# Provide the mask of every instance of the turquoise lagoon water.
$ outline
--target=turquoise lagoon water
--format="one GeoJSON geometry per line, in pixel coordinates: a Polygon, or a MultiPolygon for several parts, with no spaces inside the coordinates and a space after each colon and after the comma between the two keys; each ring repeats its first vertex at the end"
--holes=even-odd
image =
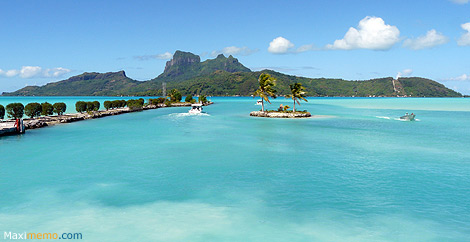
{"type": "MultiPolygon", "coordinates": [[[[320,117],[298,120],[262,119],[249,117],[248,112],[258,109],[253,98],[212,98],[215,104],[205,108],[207,115],[186,116],[187,108],[166,108],[103,118],[28,131],[25,135],[0,137],[0,230],[22,232],[82,233],[85,241],[470,241],[470,99],[394,98],[310,98],[308,104],[302,103],[301,109],[307,109],[320,117]],[[419,122],[407,122],[395,120],[406,112],[416,112],[419,122]]],[[[269,108],[274,108],[281,103],[290,104],[289,100],[277,99],[269,108]]]]}

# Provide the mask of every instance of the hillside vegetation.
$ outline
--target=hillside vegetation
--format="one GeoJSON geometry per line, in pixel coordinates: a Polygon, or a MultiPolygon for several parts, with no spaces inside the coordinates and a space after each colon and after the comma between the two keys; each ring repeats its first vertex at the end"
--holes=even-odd
{"type": "Polygon", "coordinates": [[[430,97],[461,97],[462,95],[433,80],[417,77],[401,78],[394,83],[400,87],[400,92],[395,92],[391,77],[381,78],[362,81],[349,81],[340,79],[322,78],[310,78],[288,75],[270,70],[266,70],[254,72],[244,66],[235,58],[231,56],[227,57],[220,55],[215,58],[201,62],[200,57],[188,52],[176,51],[172,59],[166,63],[164,72],[154,79],[147,81],[137,81],[127,77],[124,71],[104,73],[86,73],[61,81],[47,84],[43,86],[29,86],[11,93],[2,93],[8,96],[113,96],[126,95],[157,96],[162,95],[162,82],[166,83],[167,90],[175,88],[180,90],[183,95],[208,95],[215,96],[238,95],[247,96],[252,94],[257,89],[260,73],[267,73],[275,78],[277,83],[276,88],[279,95],[289,94],[289,85],[299,81],[306,89],[309,96],[357,96],[361,97],[374,96],[399,96],[430,97]]]}

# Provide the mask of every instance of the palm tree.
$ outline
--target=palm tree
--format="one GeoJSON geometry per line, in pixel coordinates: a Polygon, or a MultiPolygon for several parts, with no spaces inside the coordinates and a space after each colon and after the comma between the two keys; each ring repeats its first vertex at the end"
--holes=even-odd
{"type": "Polygon", "coordinates": [[[276,92],[273,88],[275,85],[276,80],[268,74],[262,73],[259,77],[258,82],[259,80],[259,87],[254,93],[254,95],[258,96],[261,98],[262,108],[263,113],[264,111],[264,101],[266,101],[269,103],[271,103],[269,99],[269,97],[276,98],[276,92]]]}
{"type": "Polygon", "coordinates": [[[306,92],[303,90],[305,89],[302,85],[301,83],[293,83],[295,84],[290,84],[289,86],[292,94],[284,96],[287,98],[292,98],[294,102],[293,111],[294,113],[295,111],[295,106],[296,102],[300,105],[299,99],[303,100],[307,102],[308,102],[306,98],[305,97],[306,92]]]}

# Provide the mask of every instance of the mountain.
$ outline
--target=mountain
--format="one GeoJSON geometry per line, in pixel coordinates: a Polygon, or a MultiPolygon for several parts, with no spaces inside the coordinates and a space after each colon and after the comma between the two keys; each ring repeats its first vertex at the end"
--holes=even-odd
{"type": "Polygon", "coordinates": [[[253,72],[232,56],[227,57],[220,55],[215,58],[201,62],[200,57],[189,52],[176,51],[171,60],[167,62],[163,73],[150,81],[138,81],[128,78],[124,71],[104,73],[86,73],[61,81],[40,86],[29,86],[10,93],[2,93],[6,96],[70,96],[91,95],[112,96],[121,95],[154,96],[162,95],[162,83],[165,82],[168,90],[175,88],[179,89],[183,95],[192,94],[200,94],[216,96],[235,95],[251,95],[258,87],[258,78],[261,73],[268,73],[277,80],[276,88],[279,94],[289,94],[289,84],[300,82],[305,86],[309,96],[390,96],[405,95],[417,97],[461,97],[462,95],[433,80],[417,77],[401,78],[394,80],[390,77],[359,81],[349,81],[340,79],[318,78],[310,78],[288,75],[270,70],[253,72]]]}
{"type": "Polygon", "coordinates": [[[27,96],[75,96],[90,95],[94,96],[107,95],[116,95],[120,94],[122,90],[137,86],[140,82],[131,79],[127,77],[124,71],[118,71],[120,72],[96,73],[84,73],[59,82],[49,83],[43,86],[28,86],[12,93],[5,93],[2,95],[27,96]]]}
{"type": "Polygon", "coordinates": [[[265,70],[256,72],[244,72],[230,73],[222,71],[217,71],[211,74],[197,77],[178,83],[173,83],[167,86],[169,88],[176,88],[185,94],[201,94],[217,96],[234,95],[251,95],[258,87],[258,78],[261,73],[267,73],[276,79],[276,89],[278,94],[284,95],[290,92],[289,85],[299,81],[306,89],[308,96],[355,96],[359,97],[378,96],[391,96],[404,95],[416,97],[461,97],[461,94],[445,87],[445,86],[432,80],[418,77],[400,78],[394,82],[401,85],[404,89],[399,93],[395,92],[392,81],[392,77],[374,79],[362,81],[350,81],[339,79],[317,78],[308,78],[289,75],[284,74],[270,70],[265,70]]]}
{"type": "Polygon", "coordinates": [[[215,59],[209,59],[203,62],[200,62],[200,57],[189,52],[176,51],[171,60],[167,62],[163,73],[152,81],[164,81],[168,82],[173,81],[182,81],[198,76],[209,74],[215,71],[219,70],[223,70],[231,73],[236,72],[251,72],[251,70],[239,63],[237,59],[230,55],[227,59],[223,54],[218,55],[215,59]]]}

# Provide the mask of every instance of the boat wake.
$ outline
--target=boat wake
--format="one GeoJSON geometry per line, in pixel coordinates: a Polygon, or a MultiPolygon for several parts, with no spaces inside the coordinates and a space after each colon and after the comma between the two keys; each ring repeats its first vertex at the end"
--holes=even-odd
{"type": "Polygon", "coordinates": [[[211,116],[209,114],[205,113],[171,113],[173,114],[169,114],[168,116],[174,118],[192,117],[211,116]]]}
{"type": "MultiPolygon", "coordinates": [[[[391,120],[399,121],[403,121],[406,122],[411,120],[402,119],[398,118],[394,118],[385,116],[376,116],[376,118],[391,120]]],[[[420,121],[419,119],[415,119],[414,121],[420,121]]]]}

